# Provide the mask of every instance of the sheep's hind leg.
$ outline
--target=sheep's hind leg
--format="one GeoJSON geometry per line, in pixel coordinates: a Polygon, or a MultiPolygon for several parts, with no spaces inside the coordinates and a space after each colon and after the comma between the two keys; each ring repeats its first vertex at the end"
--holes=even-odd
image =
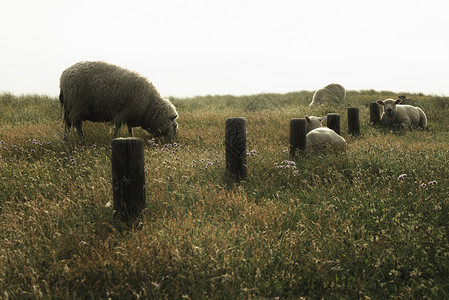
{"type": "Polygon", "coordinates": [[[128,126],[128,131],[129,137],[133,137],[133,128],[128,126]]]}
{"type": "Polygon", "coordinates": [[[402,122],[400,125],[401,128],[406,129],[411,129],[412,127],[411,121],[409,120],[402,122]]]}
{"type": "Polygon", "coordinates": [[[67,142],[68,142],[70,130],[71,129],[71,125],[70,121],[66,118],[64,118],[65,123],[64,130],[64,141],[67,142]]]}

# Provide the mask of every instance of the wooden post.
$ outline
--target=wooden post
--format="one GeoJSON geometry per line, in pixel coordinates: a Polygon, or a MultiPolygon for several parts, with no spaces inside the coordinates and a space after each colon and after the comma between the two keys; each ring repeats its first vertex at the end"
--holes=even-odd
{"type": "Polygon", "coordinates": [[[305,119],[294,118],[290,120],[290,156],[294,159],[295,155],[296,148],[299,148],[301,150],[305,150],[306,148],[307,123],[305,119]]]}
{"type": "Polygon", "coordinates": [[[340,135],[340,115],[337,113],[331,113],[327,114],[327,127],[333,130],[338,134],[340,135]]]}
{"type": "Polygon", "coordinates": [[[112,169],[113,191],[114,217],[129,225],[133,223],[140,215],[146,205],[145,192],[144,157],[144,144],[142,140],[137,138],[117,138],[112,141],[112,169]]]}
{"type": "Polygon", "coordinates": [[[371,103],[370,104],[370,123],[376,125],[376,124],[380,124],[380,109],[379,105],[375,102],[371,103]]]}
{"type": "Polygon", "coordinates": [[[347,109],[348,119],[348,133],[354,135],[359,135],[360,133],[360,129],[359,112],[358,108],[349,108],[347,109]]]}
{"type": "Polygon", "coordinates": [[[225,122],[225,129],[226,163],[226,175],[234,180],[239,181],[246,178],[247,174],[246,140],[246,118],[228,118],[225,122]]]}

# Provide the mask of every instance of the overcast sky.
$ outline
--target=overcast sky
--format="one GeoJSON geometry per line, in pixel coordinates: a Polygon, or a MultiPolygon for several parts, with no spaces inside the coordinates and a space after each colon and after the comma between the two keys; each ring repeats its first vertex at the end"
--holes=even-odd
{"type": "Polygon", "coordinates": [[[85,60],[100,60],[119,65],[140,73],[152,81],[163,96],[187,97],[210,94],[231,94],[238,95],[268,92],[283,93],[302,90],[314,90],[334,82],[340,83],[348,90],[372,89],[449,96],[449,1],[439,0],[415,1],[377,0],[373,1],[339,0],[278,0],[274,1],[256,0],[172,0],[148,1],[79,0],[75,1],[55,0],[1,0],[0,5],[0,92],[19,94],[35,93],[55,96],[59,95],[59,77],[64,69],[77,62],[85,60]]]}

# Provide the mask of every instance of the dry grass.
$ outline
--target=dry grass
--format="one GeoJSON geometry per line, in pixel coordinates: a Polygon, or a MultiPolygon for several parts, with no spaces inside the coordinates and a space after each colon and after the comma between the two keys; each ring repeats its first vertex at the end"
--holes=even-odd
{"type": "Polygon", "coordinates": [[[0,242],[0,295],[5,298],[268,298],[357,298],[361,297],[382,298],[449,298],[449,190],[448,186],[449,124],[447,99],[420,95],[410,96],[429,113],[429,130],[408,132],[368,125],[368,104],[380,98],[391,97],[389,92],[362,91],[348,93],[347,102],[360,108],[362,135],[355,138],[348,135],[344,107],[308,108],[311,92],[257,95],[241,97],[224,96],[189,99],[173,99],[180,113],[180,134],[176,143],[163,146],[138,129],[135,133],[145,141],[145,165],[147,204],[140,228],[127,231],[118,230],[114,222],[112,209],[105,204],[112,200],[110,153],[111,134],[107,125],[87,123],[85,127],[86,141],[79,141],[74,135],[69,145],[62,143],[61,112],[57,100],[43,97],[2,95],[1,106],[7,108],[9,114],[0,114],[0,242]],[[303,153],[289,163],[288,131],[290,118],[338,111],[342,116],[342,134],[348,142],[347,150],[337,152],[303,153]],[[246,117],[248,126],[248,179],[240,184],[229,183],[224,177],[224,125],[226,117],[246,117]]]}

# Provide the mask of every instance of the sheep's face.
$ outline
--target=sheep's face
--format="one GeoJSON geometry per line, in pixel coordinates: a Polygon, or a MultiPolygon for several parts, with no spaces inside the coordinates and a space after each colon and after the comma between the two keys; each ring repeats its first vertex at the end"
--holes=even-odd
{"type": "Polygon", "coordinates": [[[146,129],[149,133],[156,137],[164,137],[166,141],[166,142],[170,142],[176,138],[178,131],[178,124],[175,120],[178,116],[177,115],[173,116],[172,116],[165,120],[163,124],[157,130],[153,131],[149,129],[146,129]]]}
{"type": "MultiPolygon", "coordinates": [[[[178,130],[178,124],[175,120],[178,118],[178,113],[174,105],[169,101],[171,100],[162,97],[162,101],[157,119],[154,124],[158,128],[145,128],[149,133],[156,137],[165,137],[166,142],[170,142],[176,138],[178,130]]],[[[150,121],[147,122],[150,124],[150,121]]]]}
{"type": "Polygon", "coordinates": [[[177,136],[178,130],[178,123],[174,120],[179,116],[172,116],[167,122],[167,130],[165,134],[163,135],[166,137],[167,141],[172,141],[177,136]]]}
{"type": "Polygon", "coordinates": [[[383,107],[385,115],[391,116],[395,114],[396,110],[396,105],[401,103],[403,101],[400,99],[395,100],[391,99],[387,99],[383,101],[380,100],[376,102],[383,107]]]}
{"type": "Polygon", "coordinates": [[[323,121],[327,118],[325,117],[305,116],[305,119],[307,123],[307,132],[309,132],[317,128],[322,127],[322,121],[323,121]]]}

